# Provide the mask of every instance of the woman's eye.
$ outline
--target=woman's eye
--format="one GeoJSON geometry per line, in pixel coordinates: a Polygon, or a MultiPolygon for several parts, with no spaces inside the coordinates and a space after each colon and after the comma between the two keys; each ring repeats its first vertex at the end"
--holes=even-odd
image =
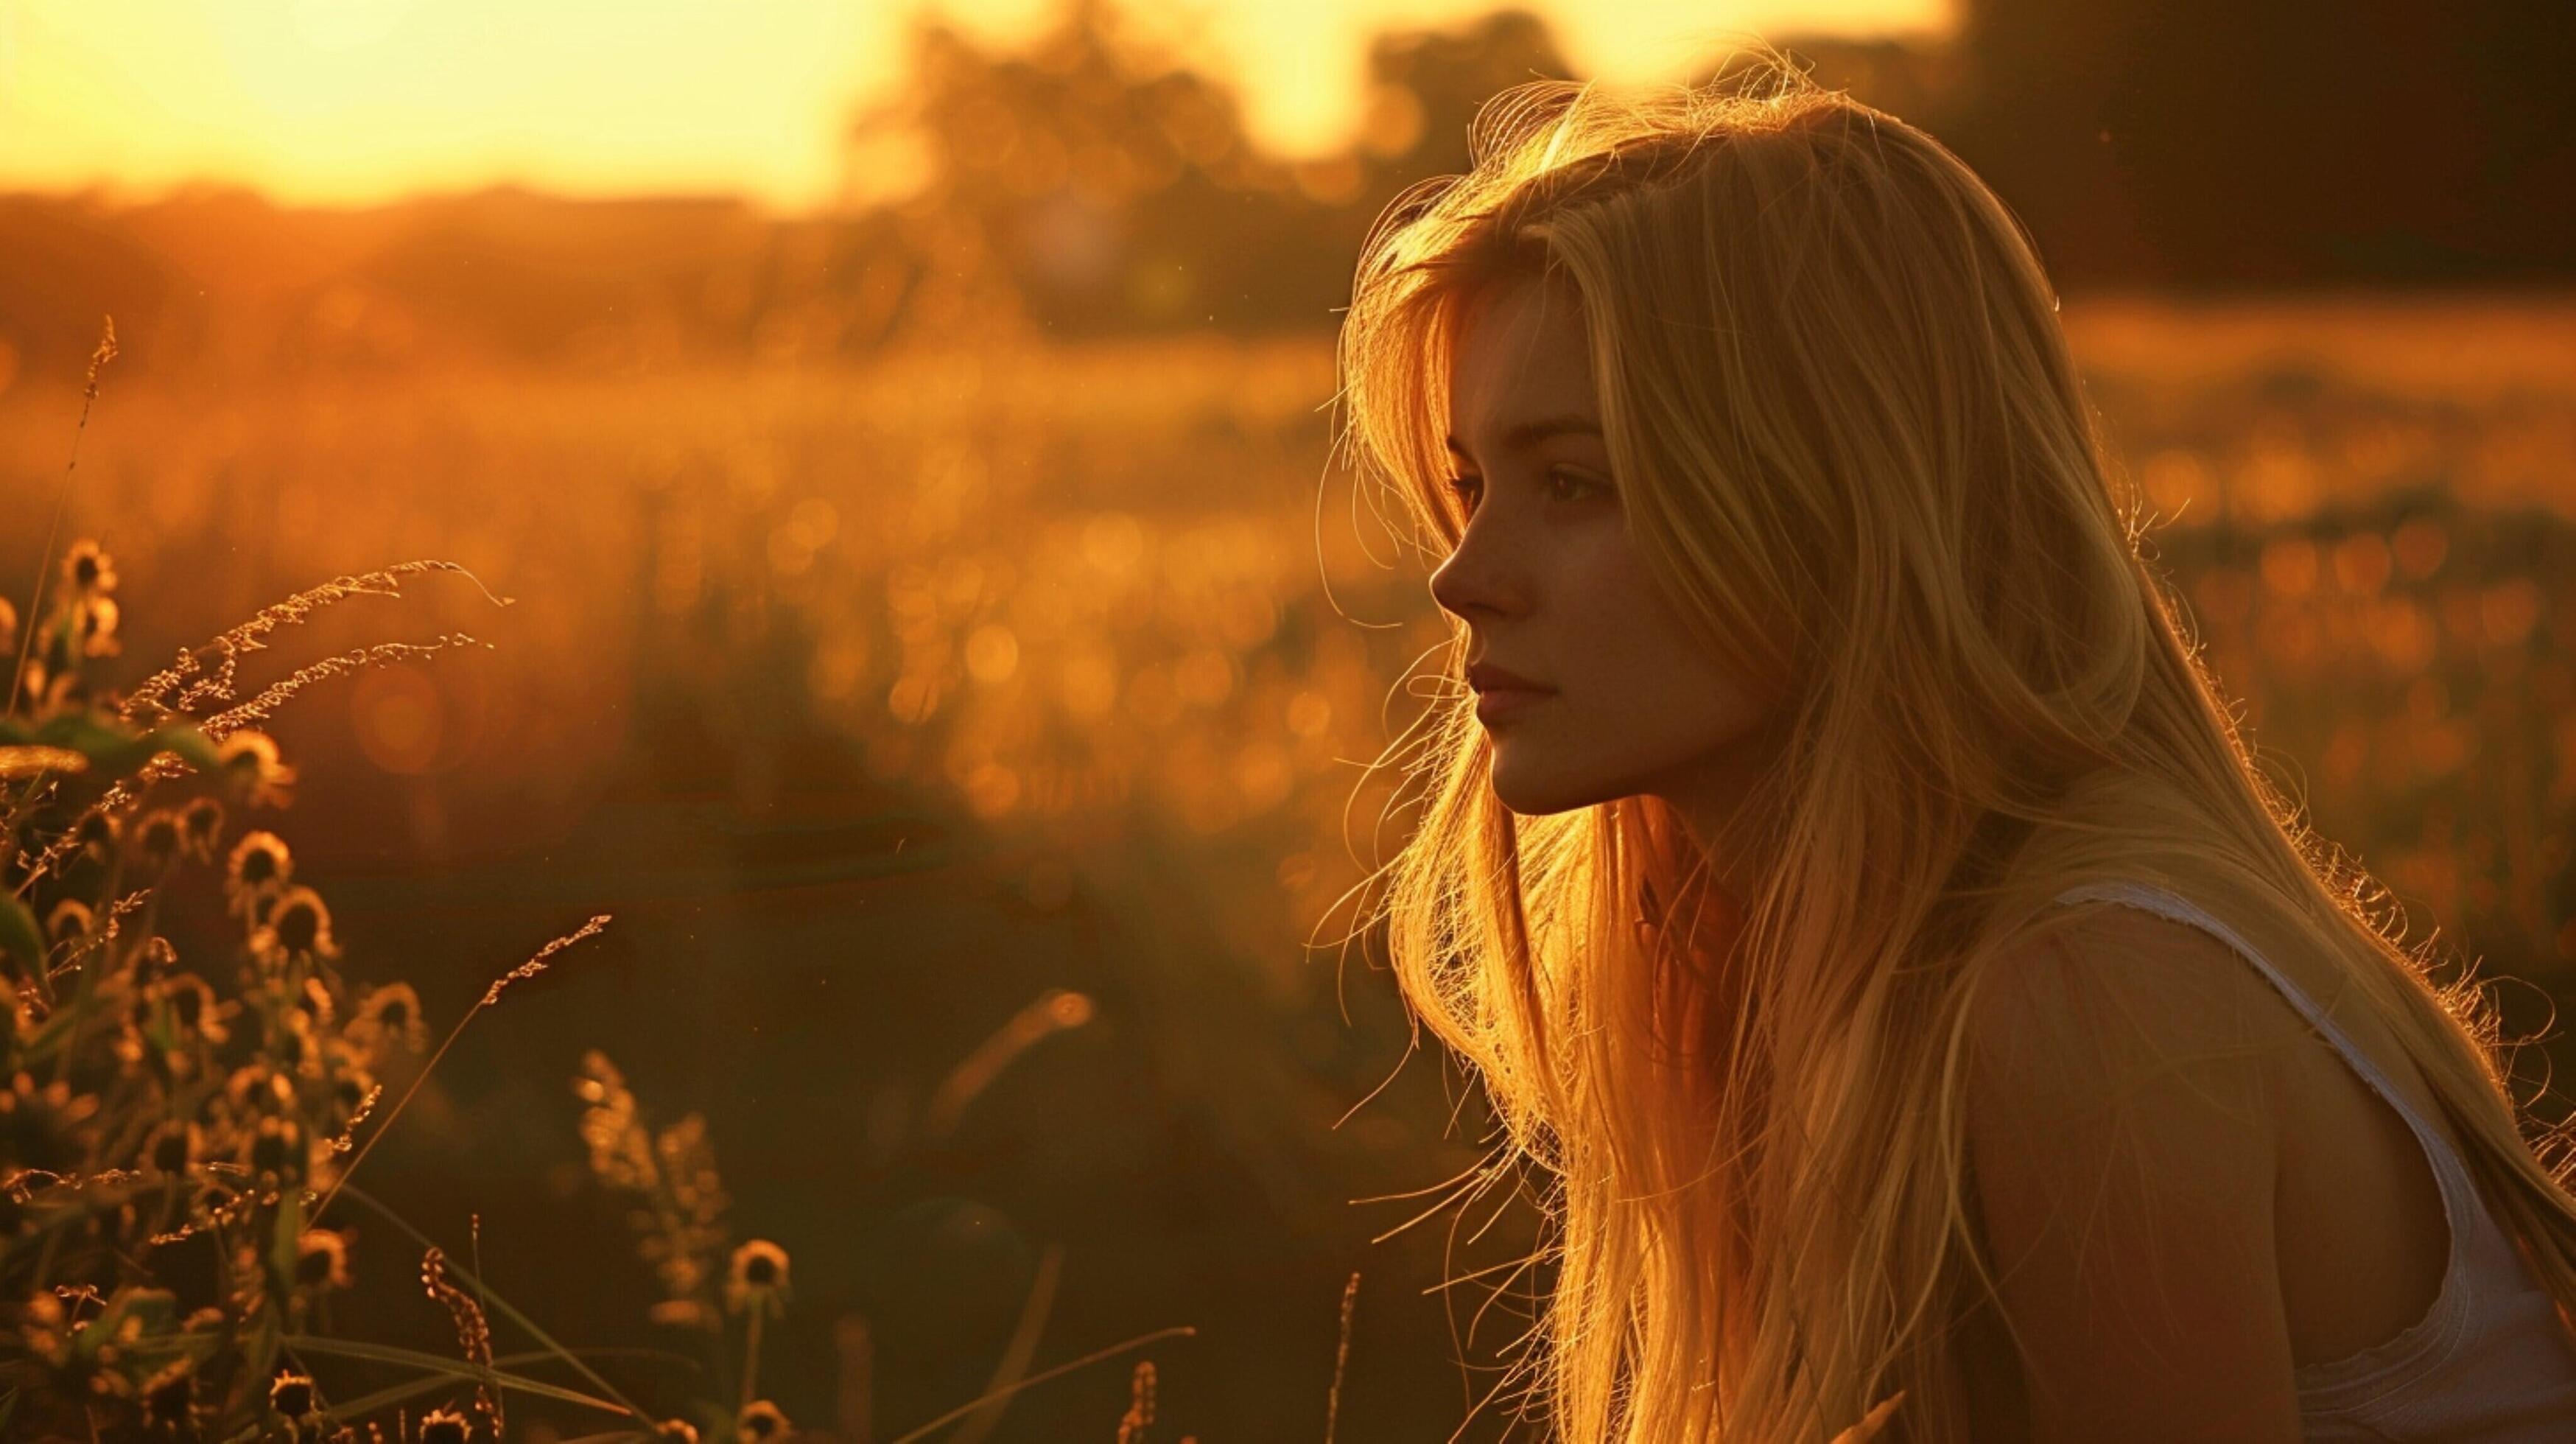
{"type": "Polygon", "coordinates": [[[1549,473],[1548,478],[1551,488],[1551,494],[1568,500],[1561,484],[1570,483],[1578,489],[1607,491],[1607,486],[1574,472],[1559,469],[1549,473]]]}
{"type": "MultiPolygon", "coordinates": [[[[1558,468],[1548,473],[1543,481],[1551,497],[1563,501],[1571,501],[1593,492],[1608,493],[1611,489],[1607,484],[1573,471],[1558,468]]],[[[1472,513],[1481,496],[1483,481],[1472,477],[1452,477],[1446,483],[1449,490],[1460,499],[1462,506],[1472,513]]]]}

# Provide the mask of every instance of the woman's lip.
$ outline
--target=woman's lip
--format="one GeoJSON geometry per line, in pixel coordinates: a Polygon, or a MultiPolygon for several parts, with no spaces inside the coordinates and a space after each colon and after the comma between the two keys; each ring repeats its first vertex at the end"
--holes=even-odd
{"type": "Polygon", "coordinates": [[[1550,690],[1516,687],[1496,687],[1479,692],[1476,709],[1479,720],[1489,725],[1503,718],[1511,716],[1554,695],[1550,690]]]}

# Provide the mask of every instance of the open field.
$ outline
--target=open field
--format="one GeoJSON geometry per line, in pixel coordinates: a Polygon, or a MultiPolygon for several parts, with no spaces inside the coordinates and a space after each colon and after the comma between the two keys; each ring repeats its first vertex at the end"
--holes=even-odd
{"type": "MultiPolygon", "coordinates": [[[[278,639],[282,664],[377,639],[465,632],[488,645],[332,681],[290,705],[274,729],[327,809],[290,815],[304,876],[332,897],[353,971],[409,977],[443,1027],[522,946],[602,909],[630,919],[609,959],[475,1025],[384,1150],[378,1179],[444,1229],[481,1210],[486,1267],[602,1343],[650,1305],[650,1280],[581,1183],[570,1076],[583,1048],[602,1047],[665,1113],[704,1112],[740,1213],[797,1250],[802,1321],[782,1333],[776,1387],[830,1397],[829,1320],[867,1316],[879,1348],[878,1422],[903,1428],[983,1386],[1043,1239],[1068,1245],[1053,1353],[1185,1321],[1201,1336],[1157,1356],[1178,1430],[1321,1411],[1342,1277],[1364,1271],[1344,1438],[1433,1437],[1464,1400],[1432,1280],[1510,1254],[1508,1228],[1444,1264],[1438,1224],[1368,1245],[1430,1201],[1346,1202],[1435,1184],[1476,1157],[1473,1132],[1442,1142],[1454,1087],[1427,1058],[1338,1128],[1405,1054],[1401,1020],[1332,906],[1399,835],[1361,771],[1419,705],[1403,679],[1443,637],[1414,559],[1327,465],[1330,344],[1320,338],[913,356],[874,368],[558,373],[474,369],[176,386],[109,374],[73,480],[63,534],[100,540],[137,615],[124,648],[137,673],[306,584],[418,556],[463,563],[507,608],[458,577],[427,576],[278,639]],[[970,1117],[926,1144],[916,1120],[950,1066],[1051,986],[1083,993],[1097,1014],[1011,1064],[970,1117]],[[596,1259],[573,1264],[546,1237],[572,1217],[598,1225],[596,1259]]],[[[2576,297],[2422,301],[2069,301],[2066,319],[2126,471],[2163,518],[2158,549],[2268,762],[2342,842],[2503,989],[2509,1032],[2542,1029],[2576,979],[2576,297]]],[[[23,375],[0,399],[5,575],[33,575],[78,407],[76,391],[23,375]]],[[[1117,1365],[1016,1404],[1003,1438],[1114,1420],[1127,1383],[1117,1365]]],[[[392,1256],[370,1287],[411,1290],[392,1256]]]]}

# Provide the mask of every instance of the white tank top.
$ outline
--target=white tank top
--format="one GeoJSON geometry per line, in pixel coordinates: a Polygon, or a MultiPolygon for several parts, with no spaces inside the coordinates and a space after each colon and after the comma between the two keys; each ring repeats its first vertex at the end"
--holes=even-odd
{"type": "Polygon", "coordinates": [[[2499,1228],[2460,1159],[2348,1036],[2236,932],[2189,901],[2159,886],[2125,882],[2083,885],[2060,895],[2059,902],[2099,899],[2137,907],[2209,932],[2246,958],[2409,1124],[2433,1166],[2450,1229],[2449,1260],[2439,1291],[2427,1315],[2393,1338],[2341,1359],[2300,1367],[2295,1374],[2304,1439],[2313,1444],[2347,1441],[2443,1441],[2447,1444],[2568,1444],[2576,1439],[2576,1353],[2556,1315],[2552,1298],[2536,1284],[2511,1238],[2499,1228]]]}

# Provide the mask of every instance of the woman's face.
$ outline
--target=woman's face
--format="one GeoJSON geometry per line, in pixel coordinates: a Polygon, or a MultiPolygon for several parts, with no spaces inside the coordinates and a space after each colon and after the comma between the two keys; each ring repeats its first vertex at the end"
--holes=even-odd
{"type": "Polygon", "coordinates": [[[1549,814],[1642,792],[1667,798],[1698,828],[1731,814],[1759,757],[1759,729],[1775,709],[1694,639],[1652,584],[1631,544],[1600,421],[1587,343],[1573,291],[1523,280],[1489,292],[1469,313],[1457,339],[1451,388],[1450,461],[1470,510],[1465,535],[1429,581],[1435,602],[1469,626],[1469,664],[1502,668],[1546,689],[1537,693],[1479,691],[1479,714],[1493,742],[1493,786],[1502,803],[1519,814],[1549,814]]]}

